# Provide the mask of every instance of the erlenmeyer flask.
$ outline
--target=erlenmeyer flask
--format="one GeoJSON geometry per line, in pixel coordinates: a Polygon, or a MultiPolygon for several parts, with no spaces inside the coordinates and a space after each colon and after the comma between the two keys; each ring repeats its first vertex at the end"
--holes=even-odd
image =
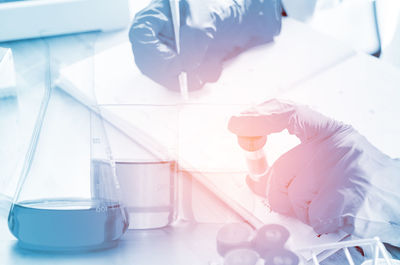
{"type": "MultiPolygon", "coordinates": [[[[124,206],[120,202],[118,194],[119,187],[115,174],[115,169],[101,116],[95,107],[88,108],[57,88],[53,88],[49,81],[35,127],[29,150],[26,156],[24,165],[8,219],[9,229],[17,239],[20,247],[37,250],[70,251],[83,251],[106,248],[115,246],[128,227],[128,221],[124,206]]],[[[49,72],[48,80],[52,80],[49,72]]]]}
{"type": "Polygon", "coordinates": [[[21,158],[18,138],[18,128],[19,101],[16,84],[16,79],[13,58],[11,50],[0,47],[0,217],[7,216],[11,203],[10,185],[11,180],[15,173],[17,166],[17,161],[21,158]]]}

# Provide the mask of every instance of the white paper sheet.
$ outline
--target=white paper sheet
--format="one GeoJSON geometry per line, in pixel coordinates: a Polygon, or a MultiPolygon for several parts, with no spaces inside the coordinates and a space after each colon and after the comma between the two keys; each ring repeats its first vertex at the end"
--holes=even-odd
{"type": "MultiPolygon", "coordinates": [[[[278,95],[291,87],[348,58],[355,54],[353,50],[334,40],[317,33],[302,23],[289,19],[284,19],[281,34],[272,43],[254,48],[225,63],[223,72],[218,82],[207,84],[203,89],[190,93],[188,103],[215,104],[233,104],[256,103],[278,95]]],[[[119,36],[120,41],[110,48],[103,50],[102,44],[96,44],[96,48],[101,51],[91,58],[66,67],[60,70],[61,77],[70,81],[75,86],[80,87],[81,92],[89,92],[80,85],[86,77],[83,73],[92,74],[81,70],[91,64],[94,68],[92,77],[96,90],[97,99],[99,104],[164,104],[171,105],[183,102],[178,92],[171,92],[157,84],[142,74],[135,64],[131,46],[124,31],[124,35],[119,36]]],[[[101,42],[107,42],[106,38],[101,42]]]]}

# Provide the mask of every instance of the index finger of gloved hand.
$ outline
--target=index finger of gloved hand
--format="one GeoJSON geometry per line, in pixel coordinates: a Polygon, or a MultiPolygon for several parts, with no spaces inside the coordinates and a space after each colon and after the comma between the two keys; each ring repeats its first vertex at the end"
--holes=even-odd
{"type": "MultiPolygon", "coordinates": [[[[305,175],[299,172],[301,175],[296,176],[296,177],[289,186],[288,191],[289,198],[293,208],[294,213],[295,213],[297,218],[304,223],[309,224],[309,207],[312,201],[314,200],[318,193],[319,186],[316,180],[319,179],[312,175],[305,175]]],[[[312,174],[312,172],[308,172],[305,174],[312,174]]]]}
{"type": "Polygon", "coordinates": [[[288,127],[289,121],[296,109],[293,104],[275,99],[273,99],[244,111],[241,114],[231,117],[228,127],[234,133],[241,136],[261,136],[282,131],[283,130],[288,127]]]}
{"type": "MultiPolygon", "coordinates": [[[[136,27],[140,25],[145,24],[151,27],[154,32],[157,36],[161,35],[161,39],[166,36],[169,39],[174,40],[174,31],[171,10],[169,0],[153,0],[150,4],[136,14],[133,21],[132,28],[136,27]]],[[[172,43],[174,44],[169,45],[170,47],[174,47],[176,43],[172,43]]]]}
{"type": "Polygon", "coordinates": [[[299,105],[289,101],[280,100],[276,99],[272,99],[249,110],[236,117],[236,121],[232,124],[236,126],[235,129],[239,135],[245,135],[249,133],[261,135],[266,135],[279,132],[285,129],[288,129],[289,133],[297,136],[302,142],[317,138],[321,138],[329,136],[338,130],[341,126],[341,124],[303,105],[299,105]]]}
{"type": "Polygon", "coordinates": [[[136,64],[142,72],[154,80],[170,88],[169,80],[177,81],[170,77],[176,77],[182,71],[180,63],[175,50],[175,46],[172,21],[170,15],[169,6],[167,1],[153,1],[147,8],[137,14],[129,33],[129,37],[132,44],[132,48],[136,64]]]}
{"type": "Polygon", "coordinates": [[[296,178],[301,171],[305,163],[304,158],[306,154],[305,153],[307,150],[303,144],[300,144],[284,154],[273,164],[269,171],[269,178],[267,181],[267,193],[268,199],[272,209],[274,211],[288,215],[294,215],[292,204],[289,197],[289,189],[292,183],[296,178]]]}
{"type": "MultiPolygon", "coordinates": [[[[271,181],[271,182],[267,184],[267,196],[268,202],[272,210],[278,213],[283,214],[289,216],[293,216],[295,215],[288,195],[288,191],[286,187],[283,187],[278,185],[273,181],[271,181]]],[[[274,179],[278,178],[278,174],[277,176],[272,168],[271,168],[268,173],[269,174],[268,178],[274,179]]]]}

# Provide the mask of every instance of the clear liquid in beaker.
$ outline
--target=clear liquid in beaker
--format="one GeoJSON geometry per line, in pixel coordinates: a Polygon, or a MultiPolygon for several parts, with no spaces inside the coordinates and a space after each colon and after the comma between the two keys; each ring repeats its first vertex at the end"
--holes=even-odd
{"type": "Polygon", "coordinates": [[[47,200],[27,201],[14,204],[9,216],[8,222],[10,230],[19,241],[19,247],[37,250],[66,251],[83,251],[107,248],[115,246],[122,235],[128,227],[125,210],[116,202],[110,202],[74,199],[51,199],[47,200]]]}
{"type": "Polygon", "coordinates": [[[116,174],[121,185],[123,201],[129,215],[130,219],[129,229],[151,229],[164,227],[170,224],[175,220],[176,216],[176,166],[174,161],[145,161],[121,160],[116,162],[116,174]]]}

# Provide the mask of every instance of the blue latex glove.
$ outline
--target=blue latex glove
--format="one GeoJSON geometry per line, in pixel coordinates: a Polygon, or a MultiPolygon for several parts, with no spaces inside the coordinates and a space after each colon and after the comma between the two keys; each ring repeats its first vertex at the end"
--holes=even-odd
{"type": "Polygon", "coordinates": [[[250,47],[270,41],[280,32],[281,22],[281,11],[280,0],[181,0],[180,5],[181,15],[180,43],[181,53],[177,55],[171,14],[168,0],[153,0],[150,5],[136,15],[129,34],[136,63],[142,73],[164,86],[174,90],[179,90],[178,81],[178,74],[184,71],[188,73],[188,86],[190,90],[199,89],[207,82],[215,82],[221,74],[223,61],[250,47]]]}
{"type": "Polygon", "coordinates": [[[393,245],[400,246],[400,159],[392,159],[377,149],[352,127],[324,116],[305,106],[278,100],[270,100],[251,110],[257,118],[251,117],[248,112],[243,116],[237,116],[231,119],[230,128],[238,128],[238,132],[247,128],[264,128],[264,135],[276,133],[288,128],[289,133],[295,135],[301,140],[300,144],[281,156],[272,166],[257,186],[250,186],[257,192],[263,191],[267,196],[272,210],[287,215],[296,217],[305,223],[310,224],[316,232],[321,234],[341,230],[359,237],[370,237],[379,236],[382,241],[393,245]]]}

